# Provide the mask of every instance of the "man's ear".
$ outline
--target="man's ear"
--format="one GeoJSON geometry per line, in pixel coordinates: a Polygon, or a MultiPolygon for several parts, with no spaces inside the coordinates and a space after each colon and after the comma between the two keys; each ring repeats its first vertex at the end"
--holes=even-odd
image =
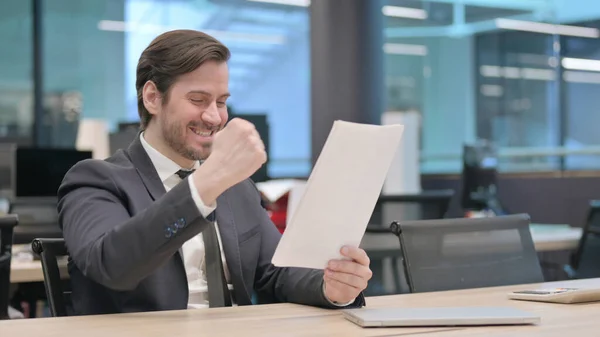
{"type": "Polygon", "coordinates": [[[147,81],[144,85],[142,94],[143,100],[144,105],[148,111],[152,115],[156,115],[160,109],[162,103],[162,99],[161,95],[153,81],[147,81]]]}

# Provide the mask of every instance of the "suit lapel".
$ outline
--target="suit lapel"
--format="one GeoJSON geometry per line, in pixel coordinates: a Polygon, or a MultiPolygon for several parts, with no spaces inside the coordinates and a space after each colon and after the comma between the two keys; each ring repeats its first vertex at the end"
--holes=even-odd
{"type": "MultiPolygon", "coordinates": [[[[152,199],[152,200],[156,200],[163,196],[166,192],[163,184],[151,160],[143,146],[140,139],[141,131],[130,145],[127,151],[129,157],[152,199]]],[[[180,256],[184,256],[181,247],[178,251],[180,256]]],[[[183,263],[182,259],[179,260],[183,263]]]]}
{"type": "Polygon", "coordinates": [[[230,272],[232,282],[236,296],[236,300],[238,304],[251,304],[251,296],[244,281],[243,270],[241,264],[241,259],[238,241],[238,231],[233,214],[233,212],[227,196],[227,191],[217,198],[216,220],[223,245],[227,266],[230,272]]]}
{"type": "Polygon", "coordinates": [[[153,200],[157,200],[166,193],[164,186],[153,164],[141,143],[140,138],[140,132],[130,145],[127,151],[134,166],[153,200]]]}

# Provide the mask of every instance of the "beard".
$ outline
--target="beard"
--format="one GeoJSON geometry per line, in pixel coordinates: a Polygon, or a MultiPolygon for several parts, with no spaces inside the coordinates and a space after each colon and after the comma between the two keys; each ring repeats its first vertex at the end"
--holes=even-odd
{"type": "Polygon", "coordinates": [[[203,146],[201,150],[194,148],[186,143],[185,133],[189,127],[182,127],[182,125],[176,121],[169,121],[169,117],[161,120],[161,130],[163,138],[167,145],[183,157],[190,160],[197,161],[202,161],[208,158],[211,152],[212,144],[207,144],[203,146]]]}

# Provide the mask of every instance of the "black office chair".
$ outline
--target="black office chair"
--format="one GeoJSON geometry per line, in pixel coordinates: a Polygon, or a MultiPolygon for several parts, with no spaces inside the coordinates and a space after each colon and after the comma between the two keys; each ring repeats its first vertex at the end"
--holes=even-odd
{"type": "Polygon", "coordinates": [[[571,257],[570,265],[565,266],[565,271],[569,278],[576,279],[595,278],[600,276],[600,200],[591,200],[590,207],[586,223],[583,229],[583,233],[576,251],[571,257]]]}
{"type": "Polygon", "coordinates": [[[0,320],[7,319],[9,318],[8,310],[9,302],[10,275],[11,271],[12,246],[13,242],[13,230],[18,224],[18,215],[5,215],[0,217],[0,320]]]}
{"type": "Polygon", "coordinates": [[[477,218],[471,219],[463,218],[420,221],[396,222],[391,224],[392,231],[399,237],[406,277],[410,289],[412,293],[486,287],[543,282],[544,278],[529,228],[530,220],[528,215],[522,214],[489,218],[477,218]]]}
{"type": "MultiPolygon", "coordinates": [[[[425,190],[420,193],[412,194],[382,195],[378,199],[369,224],[366,229],[366,234],[393,235],[388,225],[392,219],[397,220],[422,220],[441,219],[447,216],[450,203],[455,194],[455,190],[448,189],[444,190],[425,190]]],[[[400,261],[400,253],[398,249],[384,250],[379,249],[375,250],[368,250],[367,253],[371,259],[374,276],[370,286],[365,293],[370,296],[376,296],[402,293],[406,293],[408,289],[400,261]],[[383,286],[384,264],[387,259],[391,264],[393,289],[387,289],[383,286]]]]}
{"type": "Polygon", "coordinates": [[[50,313],[52,317],[68,316],[68,308],[71,304],[70,293],[63,290],[63,286],[57,261],[58,257],[68,256],[68,252],[63,239],[49,238],[38,238],[33,240],[32,245],[33,252],[40,256],[44,277],[44,282],[50,313]]]}

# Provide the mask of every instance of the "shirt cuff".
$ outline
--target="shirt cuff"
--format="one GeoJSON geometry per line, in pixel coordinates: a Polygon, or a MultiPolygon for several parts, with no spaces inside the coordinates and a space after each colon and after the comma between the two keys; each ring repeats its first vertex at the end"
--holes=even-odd
{"type": "Polygon", "coordinates": [[[206,205],[202,200],[194,183],[194,179],[187,179],[188,181],[190,190],[192,198],[197,206],[202,216],[206,218],[207,217],[216,210],[216,202],[212,205],[206,205]]]}
{"type": "Polygon", "coordinates": [[[349,302],[344,304],[332,301],[327,297],[325,290],[326,285],[324,281],[323,283],[322,290],[324,296],[330,304],[339,307],[345,307],[351,305],[356,300],[353,300],[349,302]]]}

